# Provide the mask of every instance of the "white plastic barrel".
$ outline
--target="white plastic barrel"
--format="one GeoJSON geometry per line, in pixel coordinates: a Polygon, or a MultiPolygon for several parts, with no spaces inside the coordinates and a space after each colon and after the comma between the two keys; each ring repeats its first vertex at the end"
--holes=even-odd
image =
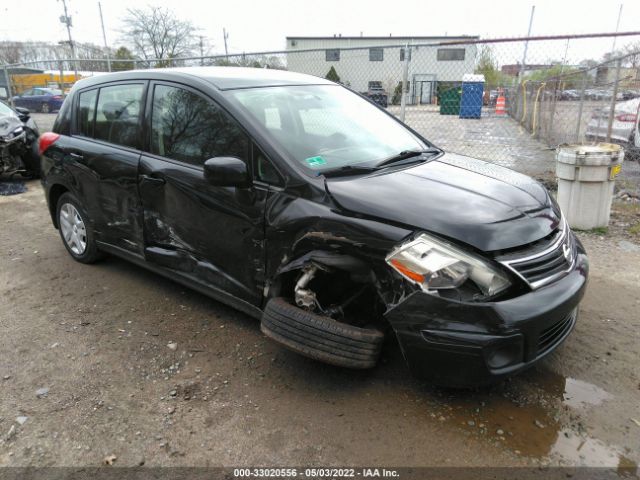
{"type": "Polygon", "coordinates": [[[599,144],[581,145],[575,144],[558,146],[556,153],[556,169],[558,180],[558,202],[570,226],[577,229],[586,230],[607,226],[609,222],[612,198],[614,189],[615,177],[620,172],[624,154],[623,148],[618,145],[607,143],[597,143],[599,144]]]}

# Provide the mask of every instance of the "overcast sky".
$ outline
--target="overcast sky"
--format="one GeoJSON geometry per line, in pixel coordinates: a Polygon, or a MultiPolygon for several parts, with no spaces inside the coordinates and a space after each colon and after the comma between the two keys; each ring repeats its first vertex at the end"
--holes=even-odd
{"type": "MultiPolygon", "coordinates": [[[[488,38],[525,35],[532,4],[536,6],[532,35],[615,31],[620,2],[607,0],[538,0],[531,2],[516,0],[481,1],[475,0],[430,1],[420,0],[403,0],[398,2],[365,0],[326,0],[318,1],[296,0],[152,0],[148,1],[126,0],[101,0],[109,45],[117,47],[123,43],[121,20],[129,7],[143,7],[150,4],[171,8],[182,18],[191,21],[200,30],[196,33],[208,37],[212,52],[224,52],[222,32],[224,26],[229,33],[229,50],[235,53],[285,49],[285,36],[348,35],[423,35],[478,35],[488,38]]],[[[66,39],[65,27],[57,19],[63,13],[62,0],[2,0],[0,6],[0,40],[20,40],[57,41],[66,39]]],[[[69,13],[73,18],[73,40],[103,45],[97,0],[68,0],[69,13]]],[[[640,0],[625,1],[619,31],[640,30],[640,0]]],[[[611,44],[611,40],[597,42],[598,52],[591,52],[584,42],[573,47],[568,56],[575,58],[592,53],[592,58],[599,58],[611,44]]],[[[633,39],[618,39],[618,47],[633,39]]],[[[562,57],[555,51],[550,57],[562,57]]]]}

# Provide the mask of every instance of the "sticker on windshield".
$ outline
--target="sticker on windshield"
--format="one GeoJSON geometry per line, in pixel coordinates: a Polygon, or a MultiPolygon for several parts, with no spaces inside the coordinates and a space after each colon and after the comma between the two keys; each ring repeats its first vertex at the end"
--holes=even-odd
{"type": "Polygon", "coordinates": [[[310,157],[305,159],[305,161],[309,167],[313,168],[317,168],[321,166],[326,164],[326,160],[323,157],[319,156],[313,156],[315,157],[310,157]]]}

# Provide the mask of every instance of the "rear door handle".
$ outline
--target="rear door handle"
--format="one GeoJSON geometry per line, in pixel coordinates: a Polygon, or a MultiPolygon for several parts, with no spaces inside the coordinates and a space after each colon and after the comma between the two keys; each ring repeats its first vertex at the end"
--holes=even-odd
{"type": "Polygon", "coordinates": [[[84,156],[80,154],[71,152],[69,155],[72,159],[79,162],[83,162],[84,160],[84,156]]]}
{"type": "Polygon", "coordinates": [[[164,178],[161,178],[148,175],[141,175],[141,179],[142,181],[158,185],[162,185],[166,183],[164,178]]]}

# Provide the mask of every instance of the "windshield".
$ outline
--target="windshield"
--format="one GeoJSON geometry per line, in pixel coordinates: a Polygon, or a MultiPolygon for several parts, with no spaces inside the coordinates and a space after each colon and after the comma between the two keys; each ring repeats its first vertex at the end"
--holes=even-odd
{"type": "Polygon", "coordinates": [[[0,102],[0,116],[16,116],[16,115],[12,109],[2,102],[0,102]]]}
{"type": "Polygon", "coordinates": [[[350,166],[371,166],[400,152],[412,150],[424,150],[427,146],[407,129],[364,99],[342,87],[329,85],[310,85],[233,90],[230,94],[257,122],[263,129],[283,147],[294,161],[305,168],[310,174],[350,166]]]}

